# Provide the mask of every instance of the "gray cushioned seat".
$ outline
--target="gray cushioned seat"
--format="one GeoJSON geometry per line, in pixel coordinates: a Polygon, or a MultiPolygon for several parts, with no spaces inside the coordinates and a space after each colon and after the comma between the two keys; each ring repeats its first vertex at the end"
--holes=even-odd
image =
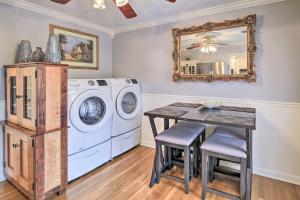
{"type": "Polygon", "coordinates": [[[245,158],[247,157],[246,152],[246,141],[242,139],[231,137],[224,136],[220,135],[213,134],[207,138],[203,143],[201,146],[201,149],[204,150],[221,154],[234,157],[245,158]]]}
{"type": "Polygon", "coordinates": [[[205,128],[205,127],[203,124],[204,129],[199,129],[199,125],[194,128],[190,126],[186,127],[185,125],[176,125],[164,131],[155,137],[155,140],[158,141],[169,143],[186,146],[190,146],[197,137],[202,133],[205,128]],[[203,131],[198,131],[201,130],[203,131]]]}
{"type": "Polygon", "coordinates": [[[224,136],[227,137],[231,137],[235,138],[246,139],[245,134],[245,129],[239,128],[229,127],[219,126],[214,130],[213,134],[218,135],[224,136]]]}
{"type": "Polygon", "coordinates": [[[198,122],[197,122],[182,121],[177,123],[172,127],[180,127],[190,129],[198,130],[199,133],[203,132],[206,128],[206,126],[198,122]]]}

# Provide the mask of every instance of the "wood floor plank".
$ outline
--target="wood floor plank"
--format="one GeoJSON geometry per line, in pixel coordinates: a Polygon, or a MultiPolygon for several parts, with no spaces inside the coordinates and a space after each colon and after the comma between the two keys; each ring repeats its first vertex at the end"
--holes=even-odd
{"type": "MultiPolygon", "coordinates": [[[[148,147],[138,146],[129,152],[106,164],[86,175],[70,183],[66,193],[53,199],[58,200],[121,200],[139,200],[143,199],[148,200],[190,200],[201,199],[201,178],[192,178],[190,185],[190,192],[187,196],[184,191],[184,184],[179,183],[166,179],[162,178],[159,184],[149,188],[149,183],[151,175],[152,163],[154,156],[154,150],[148,147]]],[[[300,200],[300,186],[295,185],[264,177],[254,175],[253,180],[252,200],[300,200]]],[[[14,187],[6,181],[0,184],[0,200],[25,200],[26,198],[14,187]]],[[[226,192],[238,195],[239,189],[239,184],[237,182],[223,178],[217,178],[214,182],[209,184],[210,187],[216,188],[226,192]]],[[[172,169],[171,174],[183,177],[183,169],[178,167],[172,169]]],[[[207,200],[224,200],[224,198],[208,193],[207,200]]]]}

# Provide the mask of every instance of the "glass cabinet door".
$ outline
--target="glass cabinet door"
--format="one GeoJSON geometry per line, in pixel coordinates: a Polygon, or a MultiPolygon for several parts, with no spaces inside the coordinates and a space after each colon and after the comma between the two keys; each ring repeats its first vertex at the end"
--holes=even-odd
{"type": "Polygon", "coordinates": [[[18,93],[17,89],[19,84],[18,77],[18,70],[15,68],[8,68],[6,72],[6,79],[7,85],[6,83],[7,89],[6,87],[7,107],[7,119],[8,121],[13,123],[17,123],[18,106],[17,105],[18,93]]]}
{"type": "Polygon", "coordinates": [[[23,79],[23,118],[28,119],[32,119],[32,106],[31,102],[32,98],[32,77],[30,76],[24,76],[23,79]]]}
{"type": "Polygon", "coordinates": [[[11,76],[9,82],[10,80],[10,86],[9,91],[11,95],[10,102],[10,111],[9,111],[11,115],[15,115],[16,117],[17,113],[17,90],[16,92],[17,86],[16,84],[17,80],[16,82],[17,77],[15,76],[11,76]]]}
{"type": "Polygon", "coordinates": [[[20,98],[20,110],[22,111],[20,114],[20,119],[21,125],[27,128],[32,130],[36,130],[36,126],[35,122],[36,116],[36,87],[35,68],[33,67],[27,67],[25,68],[20,68],[20,80],[21,84],[20,93],[21,97],[20,98]]]}

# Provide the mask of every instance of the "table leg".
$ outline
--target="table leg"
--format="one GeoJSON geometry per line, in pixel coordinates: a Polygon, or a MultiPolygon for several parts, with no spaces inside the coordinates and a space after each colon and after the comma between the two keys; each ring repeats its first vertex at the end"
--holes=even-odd
{"type": "Polygon", "coordinates": [[[252,176],[253,166],[252,149],[252,139],[253,133],[252,135],[252,130],[248,129],[246,129],[246,133],[247,147],[247,179],[246,196],[246,200],[250,200],[251,199],[252,187],[252,176]]]}
{"type": "MultiPolygon", "coordinates": [[[[171,159],[172,159],[171,155],[172,151],[171,153],[171,149],[170,147],[166,147],[165,145],[164,150],[165,166],[167,166],[168,169],[171,169],[171,159]]],[[[169,129],[169,118],[164,118],[164,130],[169,129]]]]}
{"type": "MultiPolygon", "coordinates": [[[[156,177],[156,169],[155,171],[156,167],[156,156],[155,157],[154,155],[153,165],[151,179],[149,186],[151,188],[156,182],[157,184],[156,177]]],[[[156,153],[155,151],[155,156],[156,154],[156,153]]]]}
{"type": "MultiPolygon", "coordinates": [[[[156,169],[155,171],[156,165],[156,158],[154,155],[153,165],[151,179],[149,186],[150,187],[151,187],[157,182],[156,179],[157,178],[156,175],[156,169]]],[[[149,117],[149,119],[152,131],[154,138],[157,136],[157,131],[156,126],[154,120],[154,118],[153,117],[149,117]]],[[[156,156],[156,151],[155,154],[156,156]]]]}

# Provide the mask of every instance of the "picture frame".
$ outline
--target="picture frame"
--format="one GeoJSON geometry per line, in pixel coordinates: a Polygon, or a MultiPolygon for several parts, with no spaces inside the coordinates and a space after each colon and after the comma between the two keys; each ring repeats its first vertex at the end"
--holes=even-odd
{"type": "Polygon", "coordinates": [[[61,60],[61,64],[68,64],[70,68],[76,69],[80,69],[99,70],[99,36],[95,35],[64,27],[56,25],[50,24],[49,27],[49,33],[54,34],[59,36],[59,41],[61,49],[62,58],[61,60]]]}

